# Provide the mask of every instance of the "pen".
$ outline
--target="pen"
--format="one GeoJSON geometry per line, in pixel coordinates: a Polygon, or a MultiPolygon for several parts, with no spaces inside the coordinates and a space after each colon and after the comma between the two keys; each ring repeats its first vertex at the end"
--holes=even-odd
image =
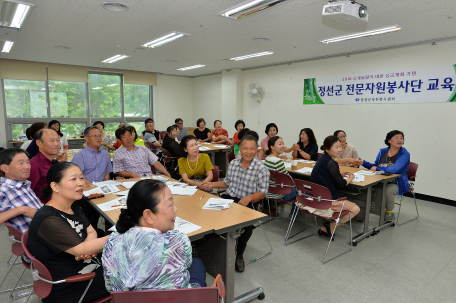
{"type": "Polygon", "coordinates": [[[203,194],[200,199],[201,201],[204,196],[203,194]]]}
{"type": "Polygon", "coordinates": [[[115,207],[124,206],[121,204],[119,205],[113,205],[110,207],[115,207]]]}

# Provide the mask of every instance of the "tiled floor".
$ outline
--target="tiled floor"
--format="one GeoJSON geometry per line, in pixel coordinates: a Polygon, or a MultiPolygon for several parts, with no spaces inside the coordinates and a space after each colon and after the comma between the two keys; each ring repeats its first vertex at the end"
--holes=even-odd
{"type": "MultiPolygon", "coordinates": [[[[456,207],[448,206],[418,200],[420,219],[404,225],[388,228],[358,244],[353,251],[324,265],[320,262],[327,244],[326,238],[315,236],[284,247],[283,240],[289,221],[285,217],[290,209],[287,205],[281,211],[282,217],[265,225],[266,230],[274,250],[273,254],[247,266],[245,273],[237,273],[235,290],[236,296],[257,287],[264,287],[266,296],[262,302],[412,302],[456,302],[456,232],[456,207]]],[[[262,231],[256,228],[244,256],[246,260],[256,258],[269,250],[262,231]]],[[[10,245],[7,240],[6,229],[2,226],[0,230],[0,278],[4,277],[6,260],[10,254],[10,245]]],[[[336,231],[336,238],[331,246],[333,255],[348,246],[349,227],[342,227],[336,231]]],[[[403,219],[409,218],[413,215],[412,199],[404,197],[403,219]]],[[[304,226],[304,217],[301,213],[300,221],[295,224],[295,231],[304,226]]],[[[354,222],[354,235],[361,232],[362,224],[354,222]]],[[[0,302],[10,302],[9,294],[0,294],[0,302]]],[[[313,226],[302,234],[306,235],[314,231],[313,226]]],[[[31,282],[30,273],[26,272],[26,281],[31,282]]],[[[30,302],[41,302],[35,295],[30,302]]],[[[371,221],[378,221],[378,217],[371,215],[371,221]]],[[[13,270],[17,277],[20,266],[13,270]]],[[[20,299],[12,302],[26,302],[20,299]]]]}

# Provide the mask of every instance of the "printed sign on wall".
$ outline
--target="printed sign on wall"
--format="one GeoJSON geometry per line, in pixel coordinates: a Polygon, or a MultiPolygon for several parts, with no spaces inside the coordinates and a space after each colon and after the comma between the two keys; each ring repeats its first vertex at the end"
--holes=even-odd
{"type": "Polygon", "coordinates": [[[340,76],[323,77],[306,79],[304,81],[304,91],[303,104],[358,104],[367,103],[382,104],[405,103],[431,103],[456,102],[456,65],[444,65],[438,66],[426,67],[360,74],[340,76]]]}

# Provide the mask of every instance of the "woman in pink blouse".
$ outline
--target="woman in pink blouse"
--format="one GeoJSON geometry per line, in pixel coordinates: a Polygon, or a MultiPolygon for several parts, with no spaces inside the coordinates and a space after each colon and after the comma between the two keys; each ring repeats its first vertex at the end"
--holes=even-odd
{"type": "Polygon", "coordinates": [[[334,132],[334,136],[338,138],[341,141],[342,151],[340,158],[336,158],[335,161],[341,165],[350,166],[354,166],[350,163],[357,159],[358,161],[358,153],[355,147],[354,146],[347,143],[347,137],[346,133],[342,130],[337,130],[334,132]]]}

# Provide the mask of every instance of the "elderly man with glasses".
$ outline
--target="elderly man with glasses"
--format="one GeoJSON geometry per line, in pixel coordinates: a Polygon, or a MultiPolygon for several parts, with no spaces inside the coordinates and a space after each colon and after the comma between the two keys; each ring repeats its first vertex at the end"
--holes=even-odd
{"type": "Polygon", "coordinates": [[[102,136],[97,126],[86,127],[84,131],[84,137],[87,147],[74,155],[72,162],[79,166],[84,176],[86,184],[90,184],[93,182],[99,182],[110,179],[110,174],[113,170],[112,167],[110,154],[106,150],[102,150],[100,147],[102,143],[102,136]]]}

